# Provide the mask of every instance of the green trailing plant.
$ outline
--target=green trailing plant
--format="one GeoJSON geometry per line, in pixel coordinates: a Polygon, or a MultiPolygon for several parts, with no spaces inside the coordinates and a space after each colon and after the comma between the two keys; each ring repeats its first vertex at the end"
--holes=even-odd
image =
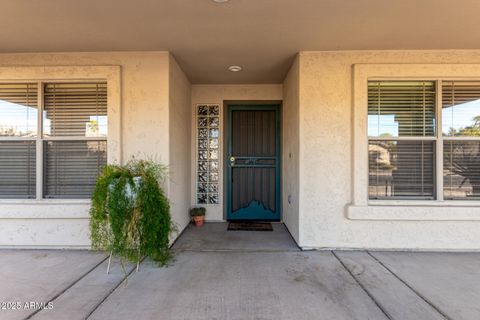
{"type": "Polygon", "coordinates": [[[141,257],[146,256],[157,262],[161,265],[165,265],[171,257],[169,246],[169,236],[175,228],[171,220],[169,202],[160,184],[167,177],[167,168],[150,160],[141,160],[133,159],[124,166],[112,165],[105,166],[97,181],[92,197],[92,201],[90,225],[92,247],[121,257],[136,263],[141,257]]]}
{"type": "Polygon", "coordinates": [[[200,216],[205,216],[206,212],[206,208],[202,207],[196,207],[191,209],[190,210],[190,215],[191,217],[200,216]]]}

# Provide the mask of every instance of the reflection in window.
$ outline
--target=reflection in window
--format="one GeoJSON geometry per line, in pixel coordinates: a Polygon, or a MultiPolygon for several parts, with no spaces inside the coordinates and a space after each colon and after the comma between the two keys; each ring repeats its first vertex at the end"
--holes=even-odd
{"type": "Polygon", "coordinates": [[[480,82],[466,81],[444,81],[442,88],[442,130],[444,138],[443,149],[444,160],[443,169],[444,191],[443,189],[444,198],[448,200],[480,200],[480,82]]]}
{"type": "Polygon", "coordinates": [[[480,199],[480,141],[445,141],[444,144],[444,199],[480,199]]]}
{"type": "Polygon", "coordinates": [[[399,123],[395,121],[395,115],[368,115],[368,137],[398,137],[399,133],[398,126],[399,128],[399,123]]]}
{"type": "Polygon", "coordinates": [[[451,81],[443,82],[443,90],[442,99],[443,103],[442,108],[442,130],[444,136],[480,136],[480,82],[471,82],[461,81],[455,82],[451,81]]]}
{"type": "Polygon", "coordinates": [[[44,148],[45,155],[44,160],[44,198],[90,198],[91,194],[96,182],[96,179],[103,167],[107,162],[107,141],[96,140],[98,141],[87,140],[89,141],[44,141],[44,148]]]}
{"type": "Polygon", "coordinates": [[[42,196],[48,198],[90,198],[98,174],[107,161],[107,82],[77,83],[0,83],[0,198],[33,198],[42,196]],[[40,173],[43,177],[43,194],[37,194],[37,177],[40,173]],[[43,104],[39,104],[38,97],[40,92],[43,99],[43,104]],[[38,126],[39,116],[43,121],[43,126],[38,126]],[[43,161],[43,166],[36,166],[39,159],[43,161]]]}
{"type": "Polygon", "coordinates": [[[413,198],[431,199],[434,195],[434,143],[430,141],[411,141],[407,140],[397,141],[371,140],[369,143],[369,199],[376,199],[401,198],[413,198]]]}
{"type": "Polygon", "coordinates": [[[368,125],[369,147],[369,199],[434,199],[434,181],[435,143],[427,138],[435,136],[436,83],[432,81],[368,81],[368,125]]]}
{"type": "Polygon", "coordinates": [[[45,85],[44,92],[44,97],[45,101],[43,118],[44,126],[44,135],[49,136],[66,136],[89,137],[107,137],[107,83],[52,83],[45,85]]]}
{"type": "Polygon", "coordinates": [[[369,81],[368,86],[368,135],[372,137],[435,136],[435,109],[436,101],[435,82],[431,81],[424,82],[398,81],[369,81]]]}
{"type": "Polygon", "coordinates": [[[103,82],[89,83],[45,83],[44,88],[44,119],[43,124],[45,140],[44,147],[44,198],[89,198],[94,187],[96,178],[107,161],[107,84],[103,82]],[[73,138],[76,141],[54,141],[56,136],[73,138]]]}
{"type": "Polygon", "coordinates": [[[37,133],[37,84],[33,83],[2,83],[0,86],[0,136],[27,137],[35,137],[37,133]]]}

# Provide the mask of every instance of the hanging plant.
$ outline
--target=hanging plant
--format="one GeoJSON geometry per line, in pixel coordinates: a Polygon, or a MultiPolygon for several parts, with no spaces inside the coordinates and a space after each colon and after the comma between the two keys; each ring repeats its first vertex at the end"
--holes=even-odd
{"type": "Polygon", "coordinates": [[[132,262],[137,262],[141,257],[146,256],[162,265],[166,264],[171,257],[169,246],[169,235],[175,229],[171,220],[169,202],[160,184],[167,177],[167,168],[152,161],[132,159],[125,166],[107,165],[98,178],[92,197],[92,201],[90,225],[92,247],[126,259],[132,262]]]}

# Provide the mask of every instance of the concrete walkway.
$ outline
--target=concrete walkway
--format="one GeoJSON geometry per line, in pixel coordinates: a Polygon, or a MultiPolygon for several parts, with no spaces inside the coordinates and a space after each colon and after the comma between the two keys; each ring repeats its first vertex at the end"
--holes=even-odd
{"type": "Polygon", "coordinates": [[[201,228],[189,227],[175,245],[176,258],[168,268],[158,268],[148,261],[143,261],[137,274],[132,266],[126,266],[129,281],[123,282],[123,273],[117,260],[110,274],[106,274],[106,258],[103,254],[85,251],[0,250],[0,302],[20,302],[20,310],[0,310],[0,319],[135,319],[364,319],[480,319],[480,253],[438,253],[339,251],[302,252],[296,246],[283,225],[274,224],[274,232],[256,232],[226,231],[226,224],[213,223],[201,228]],[[25,307],[25,302],[51,302],[52,309],[39,310],[25,307]]]}

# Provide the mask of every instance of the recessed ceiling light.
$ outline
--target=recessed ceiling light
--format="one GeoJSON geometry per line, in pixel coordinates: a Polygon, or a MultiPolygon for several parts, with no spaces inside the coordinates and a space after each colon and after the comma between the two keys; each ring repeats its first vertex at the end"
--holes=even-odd
{"type": "Polygon", "coordinates": [[[229,1],[230,0],[212,0],[213,2],[218,3],[225,3],[229,1]]]}
{"type": "Polygon", "coordinates": [[[232,72],[238,72],[242,70],[242,67],[237,65],[231,65],[233,66],[229,66],[228,69],[229,70],[232,72]]]}

